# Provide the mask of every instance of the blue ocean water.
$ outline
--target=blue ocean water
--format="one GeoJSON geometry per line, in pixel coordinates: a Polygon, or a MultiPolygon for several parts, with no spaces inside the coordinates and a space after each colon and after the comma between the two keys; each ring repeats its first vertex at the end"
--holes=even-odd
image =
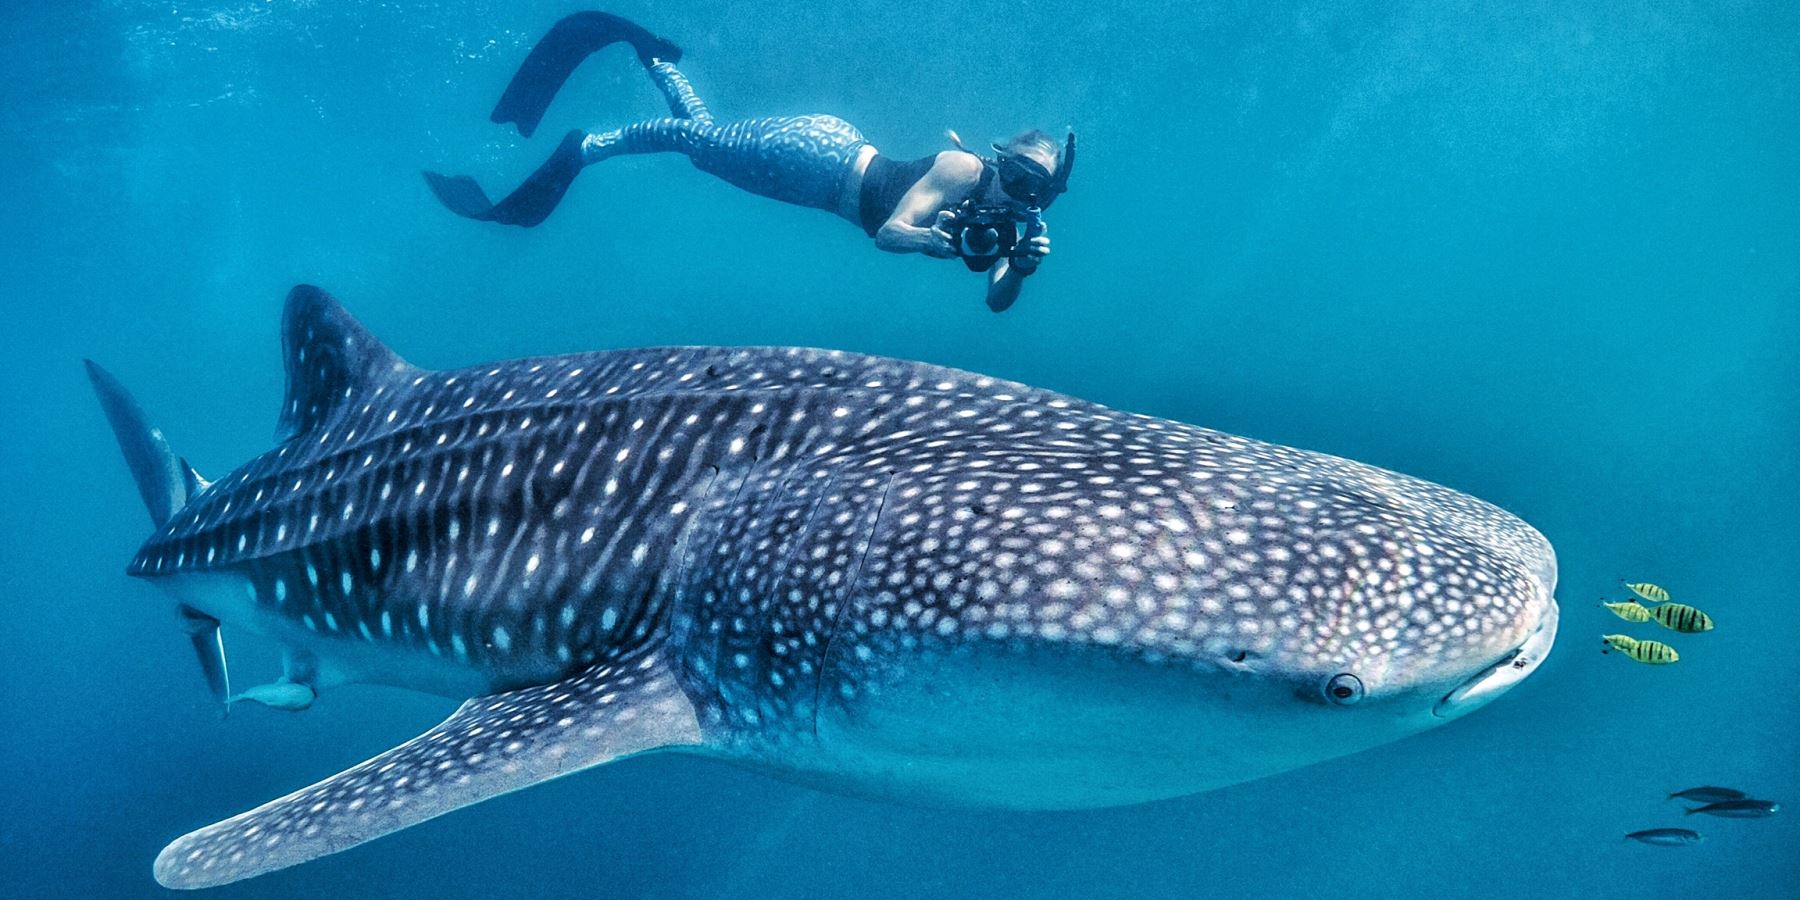
{"type": "MultiPolygon", "coordinates": [[[[901,158],[1030,126],[1081,131],[1082,164],[1051,218],[1056,250],[1012,312],[989,314],[976,279],[954,264],[880,254],[842,220],[735,192],[673,157],[618,158],[587,172],[552,220],[531,232],[480,226],[439,209],[417,170],[469,172],[500,188],[536,166],[563,129],[619,125],[662,108],[629,54],[615,48],[583,66],[530,142],[485,117],[530,43],[570,7],[549,3],[109,2],[7,3],[0,97],[0,293],[5,297],[0,575],[9,620],[0,634],[0,890],[13,897],[156,895],[149,863],[167,840],[350,765],[437,722],[454,702],[378,688],[338,689],[304,714],[214,713],[164,597],[121,573],[149,526],[78,363],[93,356],[120,374],[197,468],[221,473],[267,448],[281,390],[278,304],[294,282],[322,284],[411,360],[438,367],[531,354],[668,343],[804,344],[916,358],[1017,379],[1129,409],[1361,459],[1465,489],[1520,514],[1552,538],[1562,562],[1563,640],[1545,669],[1485,711],[1402,743],[1207,795],[1099,812],[1028,814],[915,809],[827,796],[692,758],[643,758],[507,796],[312,864],[215,891],[219,897],[489,897],[1800,896],[1795,812],[1760,821],[1704,820],[1702,846],[1669,850],[1621,842],[1624,831],[1684,823],[1664,792],[1710,782],[1800,803],[1800,617],[1790,596],[1800,579],[1800,203],[1800,12],[1784,3],[1090,4],[1056,0],[907,4],[618,3],[611,8],[685,44],[684,69],[720,116],[831,111],[901,158]],[[1593,603],[1625,577],[1658,581],[1715,616],[1716,632],[1679,639],[1680,665],[1652,669],[1599,653],[1598,635],[1620,625],[1593,603]]],[[[240,671],[275,665],[272,649],[241,640],[232,649],[240,671]]]]}

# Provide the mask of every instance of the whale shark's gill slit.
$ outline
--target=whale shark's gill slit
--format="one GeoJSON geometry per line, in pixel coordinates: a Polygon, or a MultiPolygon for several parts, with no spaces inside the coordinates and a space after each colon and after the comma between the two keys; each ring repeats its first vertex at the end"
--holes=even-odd
{"type": "MultiPolygon", "coordinates": [[[[771,633],[770,620],[775,617],[777,608],[784,604],[783,593],[792,565],[811,532],[819,511],[824,506],[837,473],[829,470],[818,489],[818,495],[799,527],[790,538],[777,566],[766,597],[752,633],[769,653],[761,654],[755,677],[759,683],[766,682],[775,663],[774,653],[777,636],[771,633]]],[[[784,480],[779,492],[784,498],[793,475],[784,480]]]]}
{"type": "MultiPolygon", "coordinates": [[[[721,687],[722,679],[718,676],[726,657],[724,628],[720,628],[712,635],[697,635],[693,643],[696,649],[688,657],[702,657],[707,675],[704,691],[706,695],[704,706],[716,711],[727,709],[727,699],[721,687]]],[[[701,553],[714,556],[743,498],[744,491],[756,477],[760,458],[752,444],[752,454],[749,464],[731,492],[730,498],[721,506],[718,524],[701,553]]],[[[702,619],[716,623],[725,615],[724,607],[727,603],[725,586],[720,582],[714,605],[699,614],[702,619]]]]}
{"type": "Polygon", "coordinates": [[[871,518],[856,566],[851,576],[847,579],[830,627],[825,637],[823,649],[815,675],[814,696],[812,707],[812,733],[815,740],[818,735],[818,718],[824,678],[832,659],[831,655],[837,637],[849,608],[854,601],[855,591],[869,554],[872,550],[878,530],[892,487],[895,474],[892,470],[885,473],[886,480],[874,514],[871,518]]]}
{"type": "MultiPolygon", "coordinates": [[[[800,527],[796,532],[781,560],[771,587],[771,595],[779,595],[792,562],[810,532],[818,512],[828,498],[829,492],[836,476],[836,472],[828,472],[818,491],[818,498],[809,510],[800,527]]],[[[787,481],[784,481],[780,491],[784,496],[787,489],[787,481]]]]}
{"type": "MultiPolygon", "coordinates": [[[[680,527],[671,546],[669,562],[673,567],[673,576],[669,581],[669,599],[672,610],[687,608],[687,591],[695,557],[693,535],[698,530],[711,501],[713,489],[718,484],[719,466],[706,464],[705,485],[691,501],[687,520],[680,527]]],[[[682,632],[672,637],[677,641],[685,641],[691,631],[692,619],[677,618],[675,622],[682,632]]]]}
{"type": "Polygon", "coordinates": [[[665,584],[660,575],[638,593],[633,602],[621,602],[620,606],[626,611],[614,632],[608,636],[612,644],[604,651],[603,658],[612,659],[627,657],[640,651],[644,643],[644,636],[653,632],[656,626],[665,616],[669,604],[662,602],[665,584]]]}
{"type": "Polygon", "coordinates": [[[1221,667],[1230,670],[1244,672],[1255,671],[1256,664],[1263,658],[1263,654],[1257,651],[1241,647],[1227,647],[1219,654],[1218,661],[1221,667]]]}
{"type": "MultiPolygon", "coordinates": [[[[786,547],[782,549],[780,557],[772,571],[773,577],[768,595],[760,605],[763,607],[758,618],[758,628],[752,633],[761,633],[760,624],[774,604],[772,598],[778,594],[783,574],[792,558],[796,541],[804,531],[817,507],[816,503],[814,509],[810,510],[800,531],[788,540],[786,547]]],[[[759,516],[774,522],[789,492],[790,486],[799,469],[790,469],[780,480],[764,502],[759,516]]]]}
{"type": "MultiPolygon", "coordinates": [[[[677,567],[676,577],[673,583],[676,592],[684,592],[693,560],[691,534],[697,529],[701,514],[709,508],[713,489],[717,483],[721,469],[715,465],[707,465],[709,472],[706,476],[706,484],[693,506],[689,520],[683,527],[672,550],[677,567]]],[[[678,596],[674,598],[679,602],[684,597],[678,596]]]]}
{"type": "Polygon", "coordinates": [[[637,633],[632,629],[640,629],[646,633],[654,633],[658,624],[674,620],[674,611],[684,605],[684,593],[691,562],[691,537],[697,527],[719,473],[718,467],[708,465],[705,486],[689,508],[686,520],[679,525],[670,546],[669,565],[658,573],[644,600],[620,629],[620,633],[637,633]]]}

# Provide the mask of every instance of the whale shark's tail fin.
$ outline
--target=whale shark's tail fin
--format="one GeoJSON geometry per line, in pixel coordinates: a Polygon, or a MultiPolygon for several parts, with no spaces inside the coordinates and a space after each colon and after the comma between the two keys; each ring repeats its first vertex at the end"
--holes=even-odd
{"type": "MultiPolygon", "coordinates": [[[[209,484],[185,460],[176,456],[161,430],[151,425],[138,403],[115,377],[91,360],[83,360],[88,374],[155,527],[159,528],[209,484]]],[[[182,627],[189,636],[203,675],[213,696],[223,705],[230,692],[227,664],[218,621],[186,606],[180,608],[182,627]]]]}
{"type": "Polygon", "coordinates": [[[140,406],[116,378],[91,360],[84,360],[88,375],[155,526],[162,527],[189,499],[189,486],[199,480],[197,475],[191,480],[186,466],[174,453],[160,429],[150,425],[140,406]]]}

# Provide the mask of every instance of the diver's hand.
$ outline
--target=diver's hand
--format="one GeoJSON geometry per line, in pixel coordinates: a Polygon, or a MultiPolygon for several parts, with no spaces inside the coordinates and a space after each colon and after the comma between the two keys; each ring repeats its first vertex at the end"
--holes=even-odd
{"type": "Polygon", "coordinates": [[[1034,271],[1049,254],[1051,249],[1050,240],[1046,232],[1028,239],[1023,249],[1023,254],[1013,259],[1012,265],[1024,271],[1034,271]]]}
{"type": "Polygon", "coordinates": [[[949,228],[956,215],[951,211],[946,209],[938,212],[933,224],[928,231],[927,242],[921,252],[935,258],[953,258],[957,255],[949,228]]]}

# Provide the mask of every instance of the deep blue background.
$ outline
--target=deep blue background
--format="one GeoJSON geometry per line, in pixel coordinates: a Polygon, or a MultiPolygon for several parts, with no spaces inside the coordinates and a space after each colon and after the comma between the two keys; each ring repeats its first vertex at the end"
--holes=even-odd
{"type": "MultiPolygon", "coordinates": [[[[1800,363],[1800,14],[1784,3],[1030,3],[615,4],[689,49],[685,69],[720,116],[833,111],[903,158],[942,148],[946,126],[973,140],[1075,124],[1084,143],[1072,191],[1052,213],[1056,252],[1012,313],[991,316],[975,279],[953,264],[879,254],[846,222],[735,192],[674,158],[617,159],[586,173],[551,222],[530,232],[475,225],[442,212],[417,178],[420,167],[471,172],[502,189],[535,166],[566,127],[610,127],[662,108],[628,53],[615,49],[583,67],[530,143],[485,120],[528,45],[569,6],[553,3],[110,2],[0,6],[1,474],[0,593],[0,883],[11,896],[156,894],[149,863],[166,840],[336,771],[428,727],[453,704],[372,687],[337,690],[301,716],[246,709],[222,722],[208,705],[165,598],[121,571],[149,526],[76,363],[90,355],[117,371],[202,472],[221,473],[267,447],[280,393],[277,308],[292,282],[321,283],[414,362],[447,366],[518,355],[661,343],[798,343],[900,355],[1016,378],[1126,408],[1354,457],[1447,483],[1513,509],[1551,536],[1563,560],[1564,640],[1545,670],[1487,711],[1401,744],[1221,792],[1135,808],[1075,814],[991,814],[898,808],[824,796],[693,759],[640,759],[506,797],[317,863],[219,891],[216,895],[797,897],[1326,895],[1563,896],[1791,895],[1800,876],[1798,811],[1764,821],[1705,820],[1706,844],[1676,851],[1621,843],[1623,831],[1679,823],[1664,791],[1713,781],[1800,803],[1800,528],[1800,363]],[[1677,639],[1682,664],[1657,670],[1598,655],[1598,634],[1621,625],[1592,604],[1621,577],[1655,579],[1715,615],[1716,633],[1677,639]]],[[[267,648],[236,641],[238,677],[274,663],[267,648]]]]}

